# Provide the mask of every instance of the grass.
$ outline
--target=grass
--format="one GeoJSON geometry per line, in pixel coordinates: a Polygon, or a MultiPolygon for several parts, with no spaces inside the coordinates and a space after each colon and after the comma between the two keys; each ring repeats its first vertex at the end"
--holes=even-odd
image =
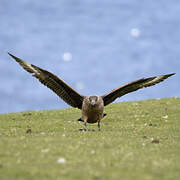
{"type": "Polygon", "coordinates": [[[97,131],[97,124],[91,125],[87,124],[89,129],[94,129],[95,131],[80,132],[78,129],[84,125],[76,121],[80,116],[80,110],[70,108],[70,109],[47,111],[33,111],[17,113],[3,114],[0,115],[0,179],[4,180],[9,179],[28,180],[37,179],[45,179],[82,180],[86,179],[101,180],[117,179],[128,180],[162,180],[179,180],[180,176],[180,98],[164,98],[166,99],[140,101],[136,102],[126,102],[110,105],[104,110],[108,115],[103,119],[101,124],[102,132],[97,131]],[[65,162],[58,162],[59,158],[64,158],[65,162]]]}

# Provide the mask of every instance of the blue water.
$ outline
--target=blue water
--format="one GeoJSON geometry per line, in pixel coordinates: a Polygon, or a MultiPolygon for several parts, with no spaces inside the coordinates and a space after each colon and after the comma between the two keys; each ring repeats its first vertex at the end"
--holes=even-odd
{"type": "Polygon", "coordinates": [[[159,98],[176,96],[180,96],[180,25],[180,0],[174,0],[170,1],[164,0],[153,0],[149,1],[145,0],[121,0],[117,1],[105,0],[64,0],[48,2],[41,0],[25,0],[13,1],[1,0],[0,11],[0,113],[15,112],[28,110],[55,109],[69,107],[51,91],[42,85],[34,78],[26,72],[14,61],[7,55],[7,51],[31,63],[48,70],[56,74],[77,90],[84,95],[94,94],[101,95],[127,82],[141,78],[169,73],[176,72],[176,76],[170,78],[164,82],[153,87],[141,90],[124,96],[117,101],[130,101],[154,98],[159,98]]]}

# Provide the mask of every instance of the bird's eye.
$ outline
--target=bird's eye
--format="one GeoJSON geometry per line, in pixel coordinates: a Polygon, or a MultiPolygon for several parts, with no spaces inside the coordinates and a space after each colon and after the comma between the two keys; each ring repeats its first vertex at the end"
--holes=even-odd
{"type": "Polygon", "coordinates": [[[98,101],[98,97],[96,96],[91,96],[87,99],[91,102],[93,101],[96,102],[98,101]]]}

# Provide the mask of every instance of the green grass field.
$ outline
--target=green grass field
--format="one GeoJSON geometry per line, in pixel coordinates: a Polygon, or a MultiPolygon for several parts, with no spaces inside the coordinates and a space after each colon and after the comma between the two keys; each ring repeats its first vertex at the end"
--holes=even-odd
{"type": "Polygon", "coordinates": [[[33,111],[17,113],[3,114],[0,115],[0,180],[12,179],[25,180],[39,179],[86,180],[90,179],[95,180],[108,180],[112,179],[133,180],[180,180],[180,98],[164,98],[166,99],[140,101],[134,102],[126,102],[110,105],[104,110],[108,115],[101,121],[101,131],[97,131],[97,124],[91,125],[88,124],[88,128],[92,131],[82,132],[78,130],[84,125],[76,121],[80,116],[80,110],[70,108],[70,109],[47,111],[33,111]]]}

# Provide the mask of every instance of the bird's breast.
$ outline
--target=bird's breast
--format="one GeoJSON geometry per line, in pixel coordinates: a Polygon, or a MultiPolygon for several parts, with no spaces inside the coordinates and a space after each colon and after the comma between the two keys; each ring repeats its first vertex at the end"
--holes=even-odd
{"type": "Polygon", "coordinates": [[[82,118],[87,120],[88,123],[95,123],[99,121],[103,118],[103,115],[104,107],[103,103],[96,104],[95,106],[91,106],[91,105],[87,103],[83,103],[82,110],[82,118]]]}

